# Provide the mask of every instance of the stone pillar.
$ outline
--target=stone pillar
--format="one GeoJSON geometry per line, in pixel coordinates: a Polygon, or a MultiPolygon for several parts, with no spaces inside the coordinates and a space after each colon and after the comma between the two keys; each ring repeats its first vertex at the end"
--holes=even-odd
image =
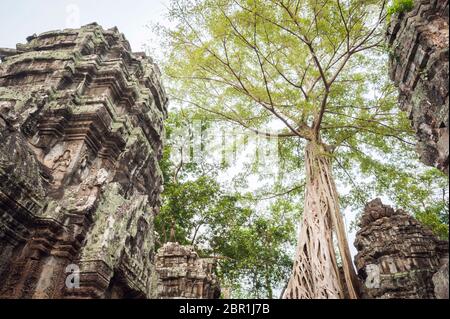
{"type": "Polygon", "coordinates": [[[413,10],[392,16],[387,33],[387,43],[390,49],[390,75],[392,79],[399,88],[400,95],[399,100],[401,109],[408,113],[413,127],[417,134],[417,150],[423,162],[428,165],[436,167],[448,175],[449,169],[449,9],[448,0],[415,0],[413,10]]]}
{"type": "Polygon", "coordinates": [[[166,243],[163,247],[159,249],[156,258],[156,268],[158,275],[158,297],[162,299],[216,299],[220,297],[220,288],[216,277],[214,273],[216,264],[214,259],[206,258],[200,258],[192,246],[183,246],[177,243],[166,243]]]}
{"type": "Polygon", "coordinates": [[[105,30],[96,24],[91,24],[78,29],[67,29],[29,37],[26,44],[18,44],[15,50],[0,49],[0,197],[0,298],[154,298],[156,291],[156,276],[154,264],[153,216],[159,211],[162,174],[157,161],[161,158],[167,100],[158,68],[144,53],[132,53],[129,43],[116,28],[105,30]]]}
{"type": "MultiPolygon", "coordinates": [[[[357,233],[355,243],[358,253],[355,257],[355,262],[359,277],[364,281],[364,298],[396,299],[411,298],[415,299],[436,298],[440,293],[435,291],[433,276],[446,262],[448,268],[448,241],[442,241],[437,239],[430,230],[421,225],[418,221],[401,209],[396,211],[392,208],[383,204],[379,198],[366,205],[360,223],[360,229],[357,233]]],[[[448,291],[448,272],[446,273],[447,286],[439,289],[448,291]]],[[[437,278],[438,282],[445,285],[445,278],[437,278]]]]}

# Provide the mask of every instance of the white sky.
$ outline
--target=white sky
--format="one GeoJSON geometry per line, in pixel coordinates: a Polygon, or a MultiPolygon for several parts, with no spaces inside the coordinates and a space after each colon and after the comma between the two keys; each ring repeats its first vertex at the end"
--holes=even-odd
{"type": "Polygon", "coordinates": [[[35,33],[37,34],[52,30],[57,30],[69,27],[77,27],[94,22],[100,23],[105,29],[117,26],[130,42],[134,51],[142,51],[142,46],[149,42],[150,32],[145,26],[150,23],[164,23],[165,6],[169,0],[95,0],[41,0],[37,1],[23,0],[6,0],[1,2],[0,15],[0,47],[14,48],[17,43],[25,43],[27,37],[35,33]]]}

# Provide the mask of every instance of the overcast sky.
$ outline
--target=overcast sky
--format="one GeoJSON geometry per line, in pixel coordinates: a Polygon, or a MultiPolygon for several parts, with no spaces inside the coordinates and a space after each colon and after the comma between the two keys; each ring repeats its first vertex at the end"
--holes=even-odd
{"type": "Polygon", "coordinates": [[[117,26],[130,42],[134,51],[141,51],[144,44],[148,43],[150,36],[150,32],[145,26],[152,22],[164,23],[165,4],[167,4],[168,0],[74,0],[41,0],[37,1],[23,0],[6,0],[1,2],[0,17],[0,47],[14,48],[17,43],[24,43],[26,38],[34,33],[38,34],[46,31],[63,29],[69,27],[78,27],[95,21],[106,28],[117,26]]]}

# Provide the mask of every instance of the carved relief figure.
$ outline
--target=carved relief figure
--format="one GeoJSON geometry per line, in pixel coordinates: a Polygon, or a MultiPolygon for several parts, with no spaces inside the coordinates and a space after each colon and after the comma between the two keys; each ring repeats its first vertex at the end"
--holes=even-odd
{"type": "Polygon", "coordinates": [[[64,153],[53,161],[53,165],[51,169],[54,177],[53,183],[57,185],[59,185],[63,179],[71,162],[71,151],[67,149],[64,153]]]}

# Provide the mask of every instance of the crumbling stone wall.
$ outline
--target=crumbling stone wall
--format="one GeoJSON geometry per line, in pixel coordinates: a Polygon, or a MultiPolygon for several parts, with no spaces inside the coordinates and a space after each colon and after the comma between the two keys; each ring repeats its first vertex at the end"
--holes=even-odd
{"type": "Polygon", "coordinates": [[[391,299],[412,298],[416,299],[445,297],[445,291],[448,299],[448,273],[439,270],[448,266],[448,242],[439,240],[426,228],[406,212],[400,209],[396,211],[389,206],[383,204],[379,198],[367,204],[361,217],[360,228],[356,235],[355,246],[359,252],[355,257],[355,263],[359,276],[364,282],[364,298],[374,298],[391,299]]]}
{"type": "Polygon", "coordinates": [[[154,267],[153,215],[159,211],[162,176],[158,163],[162,153],[163,121],[166,115],[167,98],[161,83],[158,67],[143,53],[132,53],[128,42],[116,28],[105,30],[95,23],[76,30],[72,29],[46,33],[29,37],[26,44],[19,44],[16,49],[0,49],[0,199],[0,298],[148,298],[156,296],[156,274],[154,267]],[[81,282],[77,288],[77,277],[81,282]]]}
{"type": "Polygon", "coordinates": [[[183,246],[177,243],[173,243],[169,242],[159,249],[156,258],[156,268],[158,275],[158,297],[164,299],[176,299],[180,298],[195,299],[216,299],[220,297],[220,288],[214,272],[216,264],[213,259],[205,258],[200,258],[192,246],[183,246]]]}
{"type": "Polygon", "coordinates": [[[417,149],[423,162],[428,165],[436,167],[448,174],[449,170],[449,51],[449,7],[448,0],[414,0],[414,10],[392,16],[387,33],[387,43],[390,48],[390,67],[391,77],[399,88],[400,94],[400,107],[409,114],[418,139],[417,149]]]}

